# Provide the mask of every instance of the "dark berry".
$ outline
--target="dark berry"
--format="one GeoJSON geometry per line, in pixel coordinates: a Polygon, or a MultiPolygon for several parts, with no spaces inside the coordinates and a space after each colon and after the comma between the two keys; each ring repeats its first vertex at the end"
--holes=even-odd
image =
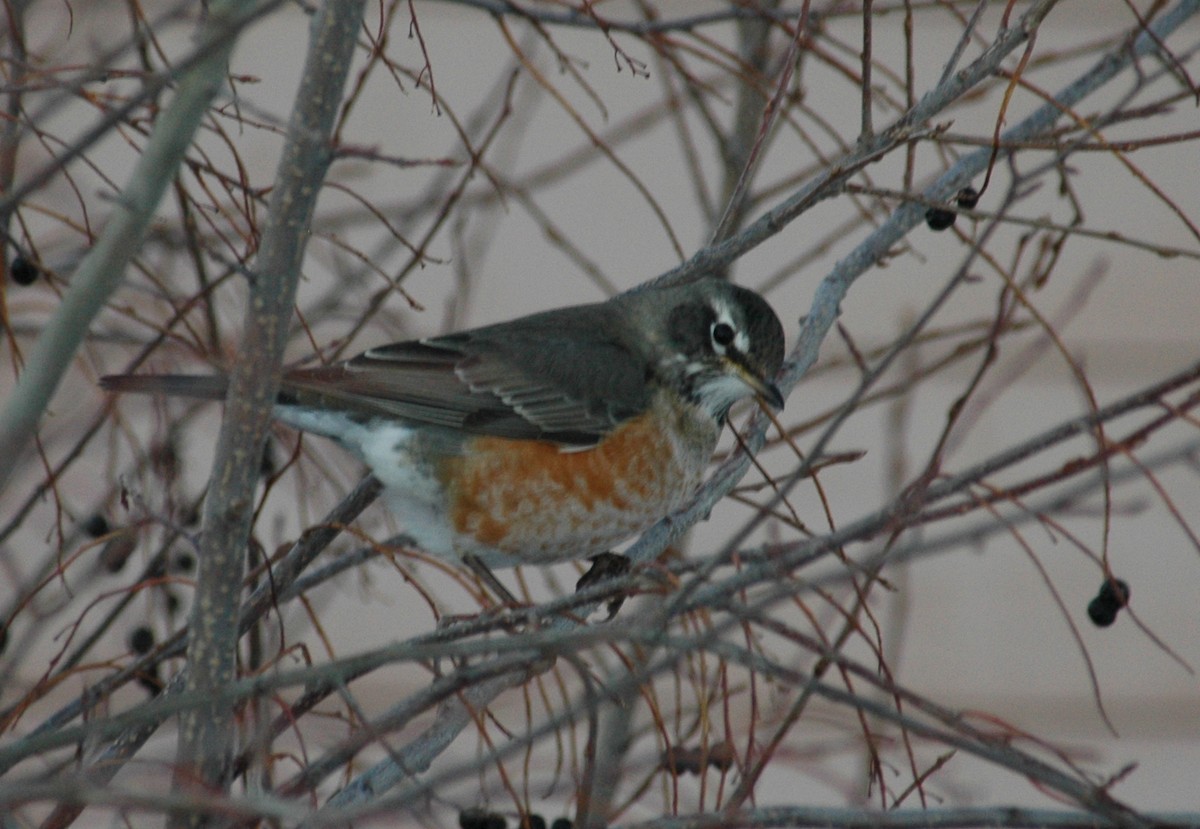
{"type": "Polygon", "coordinates": [[[1127,605],[1130,597],[1130,589],[1128,584],[1123,579],[1107,579],[1100,588],[1099,595],[1110,599],[1116,602],[1118,606],[1123,607],[1127,605]]]}
{"type": "Polygon", "coordinates": [[[540,814],[530,813],[523,822],[523,829],[547,829],[547,825],[545,820],[540,814]]]}
{"type": "Polygon", "coordinates": [[[153,632],[147,626],[137,626],[131,633],[129,639],[129,646],[132,651],[140,655],[147,653],[154,647],[155,639],[153,632]]]}
{"type": "Polygon", "coordinates": [[[1106,579],[1102,584],[1098,594],[1089,602],[1087,610],[1090,619],[1097,627],[1106,627],[1111,625],[1115,620],[1120,609],[1127,605],[1130,594],[1130,589],[1127,583],[1119,579],[1106,579]]]}
{"type": "Polygon", "coordinates": [[[703,759],[699,749],[691,749],[681,746],[672,746],[664,753],[663,765],[671,774],[680,775],[691,774],[700,775],[703,769],[703,759]]]}
{"type": "Polygon", "coordinates": [[[960,189],[956,195],[956,202],[958,206],[967,209],[973,209],[978,204],[979,194],[974,188],[968,186],[960,189]]]}
{"type": "Polygon", "coordinates": [[[735,758],[735,754],[733,746],[728,741],[720,741],[710,747],[708,755],[708,765],[722,772],[726,772],[733,766],[735,758]]]}
{"type": "Polygon", "coordinates": [[[955,222],[957,215],[954,211],[942,208],[929,208],[925,214],[925,219],[929,228],[934,231],[941,231],[947,229],[952,226],[955,222]]]}
{"type": "Polygon", "coordinates": [[[503,816],[490,812],[478,807],[474,807],[460,811],[458,821],[461,829],[505,829],[506,822],[503,816]]]}
{"type": "Polygon", "coordinates": [[[22,256],[17,256],[12,261],[9,267],[9,272],[13,281],[19,285],[25,286],[33,283],[37,278],[39,274],[39,270],[37,266],[22,256]]]}
{"type": "Polygon", "coordinates": [[[563,817],[558,817],[551,824],[551,829],[573,829],[573,823],[569,818],[563,817]]]}
{"type": "Polygon", "coordinates": [[[85,520],[81,526],[82,530],[88,535],[93,538],[97,538],[106,535],[110,532],[110,525],[103,515],[97,513],[85,520]]]}
{"type": "Polygon", "coordinates": [[[1087,610],[1090,620],[1098,627],[1106,627],[1111,625],[1115,620],[1120,607],[1110,601],[1104,600],[1098,596],[1089,602],[1087,610]]]}
{"type": "Polygon", "coordinates": [[[195,566],[195,557],[190,553],[185,552],[177,555],[174,560],[174,568],[177,572],[186,573],[191,573],[195,566]]]}

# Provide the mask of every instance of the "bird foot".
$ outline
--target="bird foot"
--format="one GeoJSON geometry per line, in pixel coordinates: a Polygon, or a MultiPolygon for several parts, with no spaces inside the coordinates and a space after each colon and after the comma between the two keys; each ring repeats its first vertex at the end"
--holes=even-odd
{"type": "MultiPolygon", "coordinates": [[[[576,586],[576,592],[611,579],[619,578],[627,574],[632,566],[632,562],[626,556],[609,552],[605,552],[590,558],[591,566],[578,580],[576,586]]],[[[608,601],[607,606],[608,615],[604,621],[609,621],[614,617],[625,600],[626,596],[620,595],[608,601]]]]}

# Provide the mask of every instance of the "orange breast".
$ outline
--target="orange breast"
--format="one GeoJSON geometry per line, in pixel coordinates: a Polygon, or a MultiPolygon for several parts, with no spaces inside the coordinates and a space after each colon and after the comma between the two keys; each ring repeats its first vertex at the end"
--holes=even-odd
{"type": "Polygon", "coordinates": [[[683,441],[661,429],[664,419],[647,414],[627,421],[593,449],[569,452],[552,443],[485,437],[468,440],[462,455],[447,461],[443,477],[449,490],[450,523],[462,546],[501,551],[529,561],[580,558],[602,552],[647,527],[683,502],[696,486],[712,450],[712,441],[683,441]]]}

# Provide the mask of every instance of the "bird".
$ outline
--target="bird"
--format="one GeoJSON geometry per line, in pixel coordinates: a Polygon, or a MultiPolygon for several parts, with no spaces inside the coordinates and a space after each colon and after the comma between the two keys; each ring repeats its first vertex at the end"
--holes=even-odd
{"type": "MultiPolygon", "coordinates": [[[[383,485],[383,498],[420,550],[444,559],[500,567],[598,558],[687,503],[701,482],[733,403],[751,397],[780,409],[785,401],[774,380],[784,360],[784,330],[776,313],[761,295],[722,279],[707,277],[681,284],[634,289],[601,302],[554,309],[487,326],[372,348],[342,362],[284,371],[273,415],[289,426],[335,440],[364,462],[383,485]]],[[[228,381],[221,375],[127,374],[103,376],[99,383],[105,390],[224,399],[228,381]]]]}

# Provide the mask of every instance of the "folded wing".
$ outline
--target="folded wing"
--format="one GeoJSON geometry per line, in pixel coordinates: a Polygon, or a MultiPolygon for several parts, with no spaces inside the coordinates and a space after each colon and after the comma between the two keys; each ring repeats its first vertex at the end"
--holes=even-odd
{"type": "Polygon", "coordinates": [[[650,404],[643,360],[622,343],[620,322],[604,326],[601,320],[558,320],[552,311],[500,329],[486,328],[420,341],[404,342],[373,349],[337,365],[289,372],[284,378],[280,402],[334,408],[359,417],[391,417],[466,433],[510,438],[549,440],[580,449],[595,444],[617,424],[642,411],[650,404]]]}

